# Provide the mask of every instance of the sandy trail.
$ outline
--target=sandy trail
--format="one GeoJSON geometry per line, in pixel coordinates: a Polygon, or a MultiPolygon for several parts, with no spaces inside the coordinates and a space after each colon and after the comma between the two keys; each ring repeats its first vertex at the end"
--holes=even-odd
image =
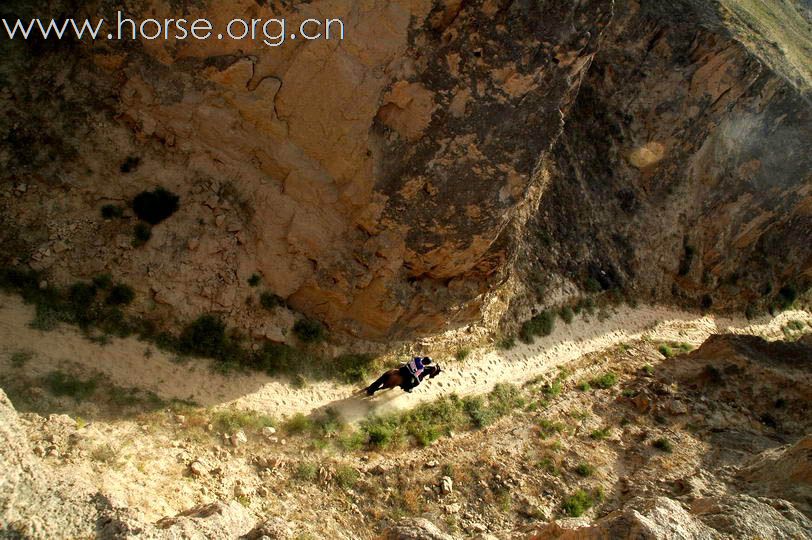
{"type": "MultiPolygon", "coordinates": [[[[223,375],[211,371],[205,362],[193,359],[181,364],[170,355],[134,338],[114,339],[106,346],[90,342],[75,328],[64,325],[53,331],[43,332],[28,327],[35,311],[18,297],[0,294],[0,358],[8,358],[16,351],[31,351],[35,357],[25,367],[28,375],[43,375],[55,369],[84,373],[101,372],[117,386],[134,387],[153,392],[163,399],[187,399],[206,407],[230,405],[281,417],[299,412],[307,414],[328,406],[336,409],[350,422],[374,412],[380,413],[411,408],[420,403],[454,393],[460,396],[485,393],[501,382],[520,383],[553,370],[584,355],[609,348],[623,342],[644,338],[660,341],[686,342],[697,346],[713,333],[750,333],[773,339],[782,336],[781,328],[790,320],[812,321],[812,315],[802,311],[791,311],[755,322],[693,313],[655,306],[622,307],[605,320],[577,318],[570,326],[557,321],[555,332],[531,345],[520,344],[510,351],[473,351],[463,363],[443,365],[444,373],[407,394],[397,389],[380,393],[372,399],[359,396],[356,387],[328,382],[314,382],[303,388],[294,388],[285,380],[272,378],[262,373],[223,375]]],[[[0,362],[0,369],[8,369],[9,362],[0,362]]]]}

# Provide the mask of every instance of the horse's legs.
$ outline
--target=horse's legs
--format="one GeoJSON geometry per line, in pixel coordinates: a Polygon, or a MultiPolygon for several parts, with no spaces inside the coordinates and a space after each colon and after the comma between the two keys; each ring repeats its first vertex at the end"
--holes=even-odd
{"type": "Polygon", "coordinates": [[[374,393],[383,387],[387,378],[389,375],[389,373],[386,373],[380,377],[369,386],[366,390],[367,395],[370,396],[374,395],[374,393]]]}

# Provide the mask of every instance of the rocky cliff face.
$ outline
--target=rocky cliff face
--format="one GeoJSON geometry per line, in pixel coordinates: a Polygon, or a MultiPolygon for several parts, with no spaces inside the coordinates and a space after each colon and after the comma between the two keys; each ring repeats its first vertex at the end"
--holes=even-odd
{"type": "MultiPolygon", "coordinates": [[[[783,285],[808,281],[810,217],[809,104],[804,95],[733,38],[708,7],[696,13],[710,21],[702,31],[683,13],[664,12],[657,2],[619,2],[613,23],[613,1],[416,0],[277,2],[197,2],[183,5],[157,0],[127,4],[132,17],[206,17],[221,25],[231,17],[343,18],[347,32],[345,41],[290,41],[277,49],[245,41],[35,42],[3,41],[0,106],[4,264],[31,264],[64,282],[108,272],[138,289],[135,311],[160,319],[187,319],[211,311],[256,335],[283,341],[291,313],[271,315],[245,302],[257,294],[246,282],[254,272],[262,276],[262,288],[284,298],[295,310],[324,321],[334,330],[376,340],[437,332],[480,319],[493,293],[516,271],[573,289],[592,276],[605,288],[622,287],[641,297],[738,307],[760,301],[783,285]],[[127,204],[140,190],[163,185],[181,197],[180,212],[155,227],[145,247],[132,248],[133,216],[104,221],[98,213],[102,204],[127,204]]],[[[60,3],[46,8],[18,0],[1,8],[13,16],[111,16],[105,4],[60,3]]]]}
{"type": "MultiPolygon", "coordinates": [[[[373,338],[431,332],[452,324],[477,319],[485,294],[506,276],[513,238],[536,203],[543,182],[536,169],[556,139],[611,14],[611,1],[532,2],[395,0],[240,4],[212,1],[187,11],[219,22],[234,16],[341,17],[346,24],[346,41],[292,42],[276,49],[240,42],[141,42],[122,46],[74,44],[69,52],[15,42],[4,44],[18,65],[6,64],[3,105],[8,223],[13,229],[4,242],[19,241],[22,261],[75,277],[111,270],[181,318],[211,309],[246,324],[253,317],[242,301],[250,292],[245,279],[258,271],[267,287],[296,309],[352,334],[373,338]],[[102,203],[124,201],[153,184],[165,186],[181,196],[181,212],[153,230],[154,238],[141,251],[130,248],[127,222],[105,223],[97,214],[102,203]],[[136,170],[122,174],[118,166],[129,156],[139,159],[136,170]]],[[[168,2],[131,9],[139,15],[171,16],[168,2]]]]}
{"type": "MultiPolygon", "coordinates": [[[[812,262],[807,240],[812,232],[811,165],[808,149],[812,136],[807,82],[790,78],[781,68],[783,57],[753,50],[737,40],[744,32],[735,20],[724,19],[724,4],[679,2],[666,6],[659,2],[619,2],[614,21],[583,84],[551,163],[551,180],[529,232],[528,258],[534,271],[526,273],[545,282],[578,288],[591,279],[605,289],[620,288],[634,296],[707,308],[764,309],[774,302],[782,286],[786,292],[808,286],[812,262]],[[765,60],[774,60],[775,70],[765,60]]],[[[770,41],[752,26],[748,40],[770,41]]]]}

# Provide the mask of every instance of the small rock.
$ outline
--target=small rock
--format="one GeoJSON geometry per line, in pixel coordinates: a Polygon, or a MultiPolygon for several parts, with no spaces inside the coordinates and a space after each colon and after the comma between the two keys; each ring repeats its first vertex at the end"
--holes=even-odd
{"type": "Polygon", "coordinates": [[[459,503],[455,503],[447,505],[443,506],[444,511],[448,514],[456,514],[460,512],[461,508],[461,504],[459,503]]]}
{"type": "Polygon", "coordinates": [[[194,251],[198,249],[200,243],[199,239],[195,238],[191,238],[188,242],[187,246],[190,251],[194,251]]]}
{"type": "Polygon", "coordinates": [[[447,476],[443,476],[441,479],[441,492],[446,495],[453,493],[453,480],[447,476]]]}
{"type": "Polygon", "coordinates": [[[487,531],[487,527],[483,524],[479,523],[471,523],[468,528],[472,531],[480,533],[483,533],[487,531]]]}
{"type": "Polygon", "coordinates": [[[185,424],[186,422],[186,417],[183,415],[177,415],[176,417],[176,421],[180,424],[185,424]]]}
{"type": "Polygon", "coordinates": [[[239,484],[235,486],[234,491],[234,495],[237,497],[248,497],[252,494],[251,493],[250,489],[243,485],[239,484]]]}
{"type": "Polygon", "coordinates": [[[237,432],[232,435],[229,439],[232,446],[239,446],[240,444],[244,444],[248,442],[247,436],[245,434],[242,430],[238,430],[237,432]]]}
{"type": "Polygon", "coordinates": [[[192,475],[196,477],[200,477],[207,473],[207,468],[199,461],[195,461],[190,464],[189,469],[192,475]]]}
{"type": "Polygon", "coordinates": [[[261,431],[262,435],[269,437],[275,434],[277,430],[273,427],[267,426],[268,427],[263,427],[261,431]]]}
{"type": "Polygon", "coordinates": [[[432,460],[428,462],[425,465],[426,468],[436,468],[439,464],[436,460],[432,460]]]}
{"type": "Polygon", "coordinates": [[[16,186],[16,190],[21,193],[25,193],[26,192],[28,187],[27,184],[23,183],[21,183],[16,186]]]}
{"type": "Polygon", "coordinates": [[[42,290],[46,289],[48,286],[48,282],[44,280],[39,282],[39,289],[42,290]]]}

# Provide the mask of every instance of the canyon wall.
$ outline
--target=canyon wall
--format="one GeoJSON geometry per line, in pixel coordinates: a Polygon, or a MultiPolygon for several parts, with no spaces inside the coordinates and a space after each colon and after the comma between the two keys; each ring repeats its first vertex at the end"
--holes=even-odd
{"type": "MultiPolygon", "coordinates": [[[[258,42],[225,40],[135,41],[4,40],[0,46],[1,263],[45,270],[55,284],[108,273],[137,289],[133,312],[158,321],[181,323],[209,311],[256,337],[284,341],[297,314],[321,320],[335,333],[381,341],[430,334],[481,320],[494,292],[518,293],[514,280],[551,284],[574,296],[590,281],[644,299],[737,309],[754,304],[765,307],[782,287],[802,288],[810,280],[810,108],[801,61],[806,48],[790,48],[795,63],[767,62],[776,51],[754,51],[729,25],[721,3],[487,0],[324,0],[305,2],[205,1],[182,3],[155,0],[127,3],[125,11],[134,18],[206,17],[221,27],[231,18],[343,19],[344,41],[290,40],[275,49],[258,42]],[[136,219],[127,205],[138,192],[159,186],[180,195],[180,211],[152,228],[152,238],[141,247],[132,243],[136,219]],[[260,291],[280,296],[291,309],[258,307],[260,291]],[[109,203],[125,208],[122,218],[103,219],[99,209],[109,203]],[[247,282],[254,273],[262,279],[256,288],[247,282]]],[[[4,17],[116,17],[108,2],[54,2],[46,6],[15,0],[0,8],[4,17]]]]}

